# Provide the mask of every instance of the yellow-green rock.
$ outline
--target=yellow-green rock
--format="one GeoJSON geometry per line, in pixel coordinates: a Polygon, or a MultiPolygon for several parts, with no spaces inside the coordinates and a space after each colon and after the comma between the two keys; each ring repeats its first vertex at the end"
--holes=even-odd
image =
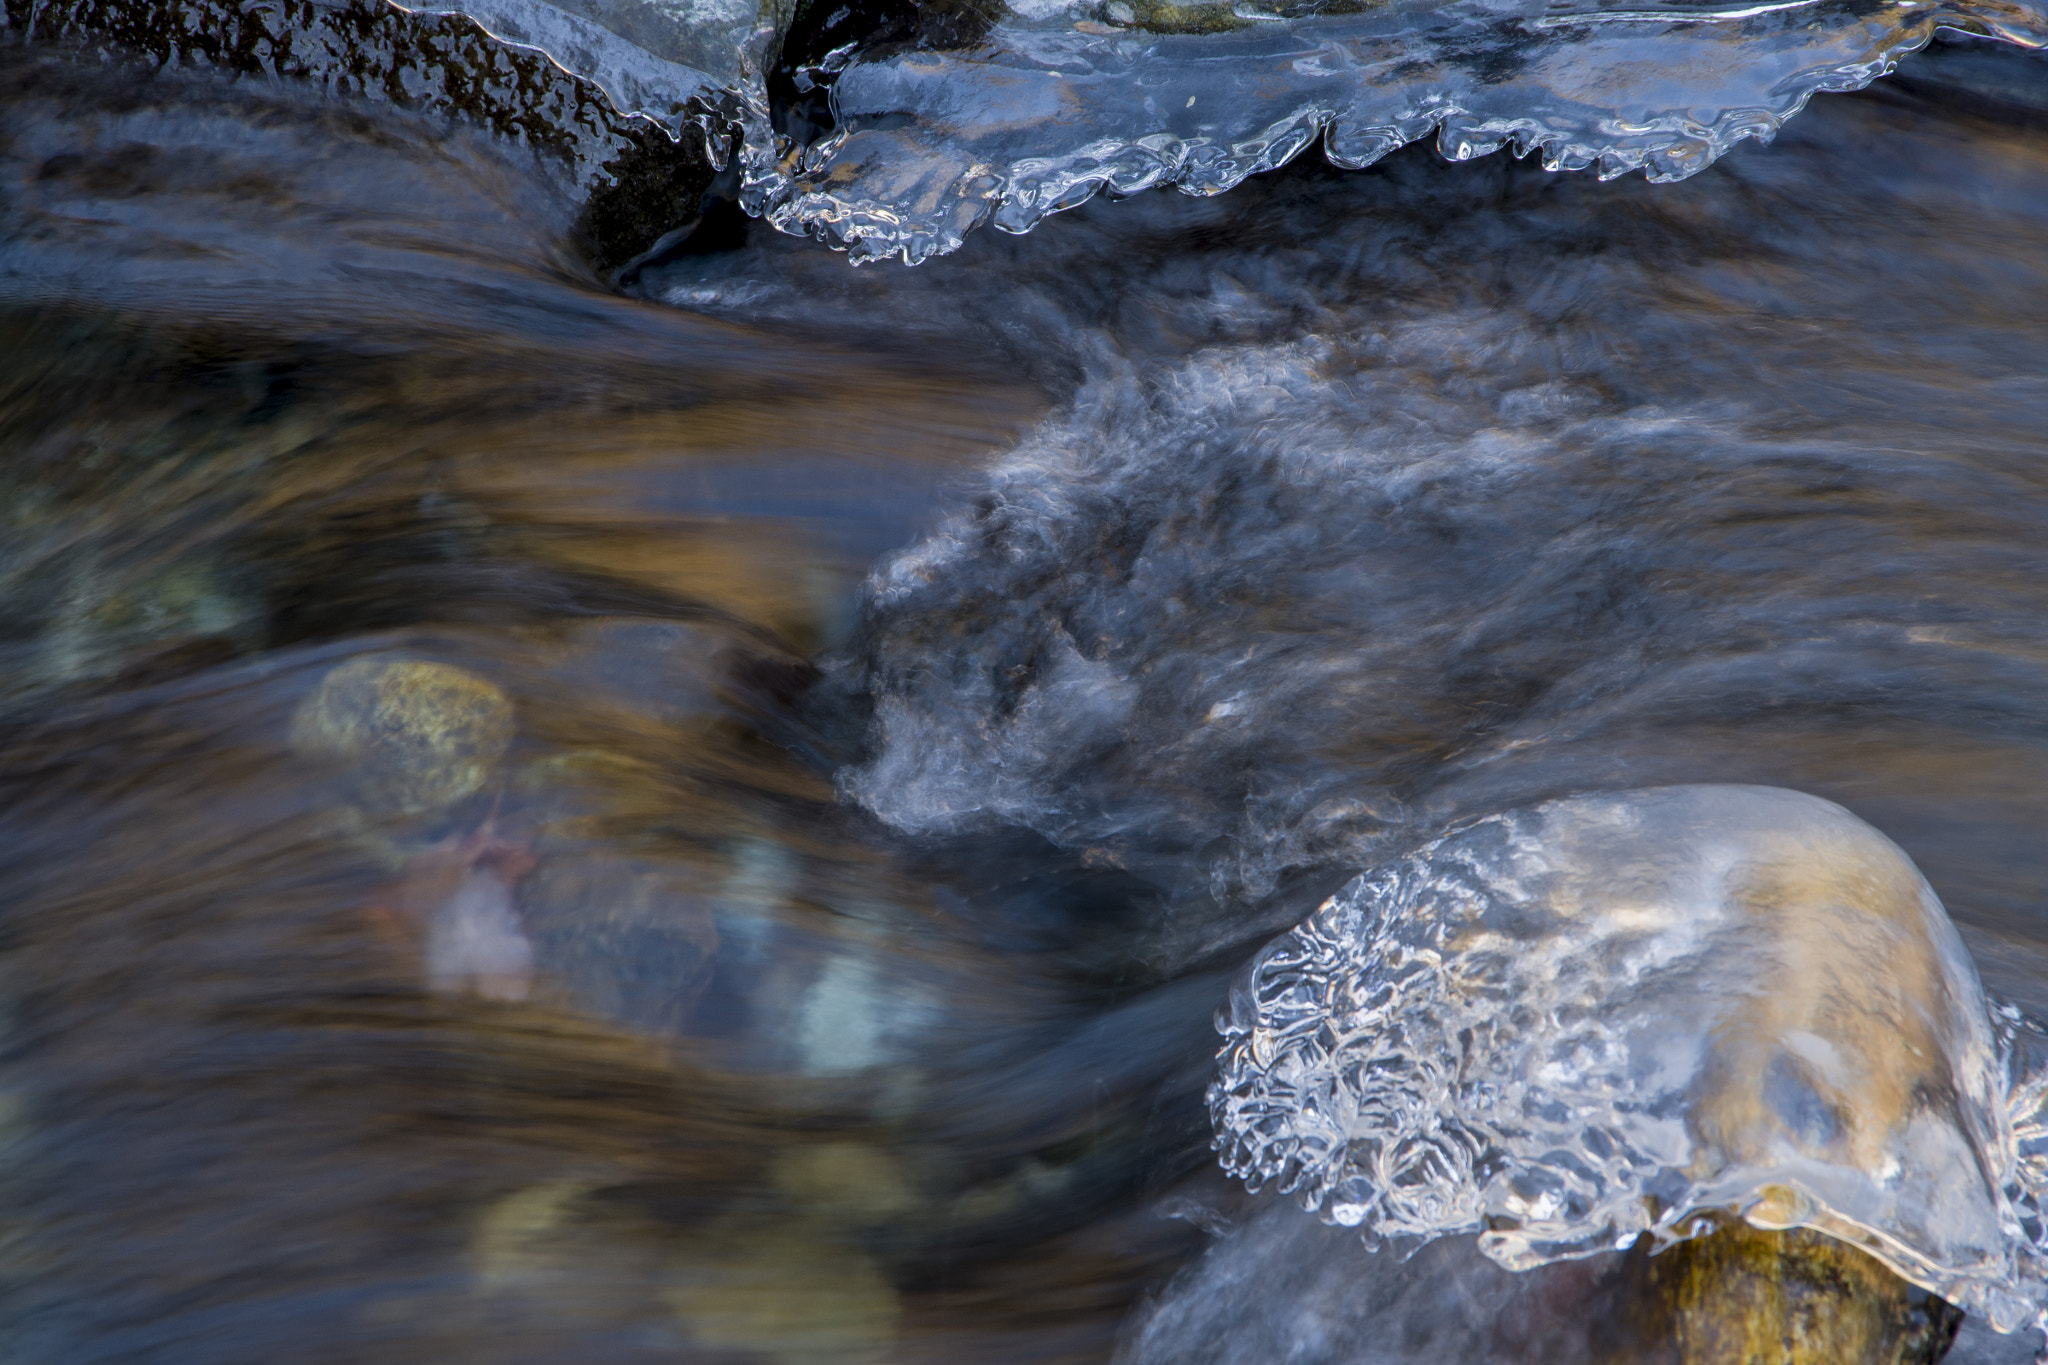
{"type": "Polygon", "coordinates": [[[446,807],[481,790],[510,743],[513,731],[513,708],[497,686],[465,670],[433,662],[379,657],[354,660],[332,670],[295,714],[291,735],[295,749],[348,768],[364,804],[375,814],[418,814],[446,807]]]}
{"type": "Polygon", "coordinates": [[[1728,1217],[1711,1233],[1635,1261],[1628,1303],[1627,1343],[1611,1357],[1610,1365],[1922,1365],[1939,1361],[1951,1345],[1963,1315],[1947,1303],[1916,1289],[1871,1257],[1844,1243],[1811,1230],[1765,1231],[1728,1217]]]}
{"type": "Polygon", "coordinates": [[[696,1344],[716,1352],[745,1352],[777,1365],[879,1365],[891,1359],[901,1311],[897,1293],[869,1254],[855,1240],[833,1235],[826,1226],[800,1220],[750,1227],[734,1225],[712,1231],[692,1255],[680,1261],[666,1298],[696,1344]]]}

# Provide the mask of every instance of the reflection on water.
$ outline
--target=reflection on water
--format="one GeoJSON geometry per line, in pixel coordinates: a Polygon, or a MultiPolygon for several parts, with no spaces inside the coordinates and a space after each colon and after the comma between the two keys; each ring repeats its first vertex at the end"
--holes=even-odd
{"type": "MultiPolygon", "coordinates": [[[[1815,108],[1781,138],[1676,187],[1558,177],[1502,158],[1461,167],[1412,150],[1353,177],[1306,165],[1209,200],[1095,202],[1022,240],[984,236],[918,272],[858,272],[811,244],[746,230],[605,290],[566,247],[575,204],[531,154],[420,117],[175,71],[146,79],[9,51],[0,117],[1,466],[0,753],[7,1228],[0,1264],[11,1361],[965,1361],[1151,1360],[1189,1322],[1220,1359],[1563,1359],[1621,1270],[1508,1277],[1461,1238],[1377,1271],[1286,1203],[1232,1192],[1208,1151],[1213,1010],[1257,947],[1359,871],[1467,817],[1589,788],[1726,780],[1786,785],[1837,800],[1896,840],[1927,874],[1995,992],[2044,1012],[2048,621],[2041,562],[2048,186],[2039,68],[2017,55],[1957,96],[1942,79],[1815,108]]],[[[1952,1360],[2030,1350],[1971,1324],[1952,1360]]]]}

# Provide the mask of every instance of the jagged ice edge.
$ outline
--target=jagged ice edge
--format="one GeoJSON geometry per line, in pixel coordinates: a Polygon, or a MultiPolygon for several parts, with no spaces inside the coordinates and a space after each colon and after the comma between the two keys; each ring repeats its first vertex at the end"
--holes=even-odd
{"type": "Polygon", "coordinates": [[[1389,123],[1346,127],[1338,110],[1314,105],[1295,111],[1248,138],[1225,144],[1159,133],[1129,138],[1101,138],[1062,156],[1018,159],[1006,173],[979,162],[947,185],[934,206],[911,217],[889,203],[844,189],[822,189],[850,135],[845,128],[802,154],[757,158],[743,204],[784,233],[817,236],[859,265],[895,257],[910,265],[959,249],[968,232],[988,221],[1009,234],[1027,233],[1050,215],[1080,206],[1099,193],[1128,195],[1167,185],[1200,197],[1223,193],[1255,174],[1279,168],[1321,139],[1333,165],[1361,170],[1401,147],[1437,133],[1439,152],[1452,161],[1474,160],[1511,144],[1518,158],[1540,150],[1546,171],[1597,169],[1602,181],[1642,169],[1654,184],[1680,181],[1700,172],[1746,138],[1768,143],[1787,120],[1801,112],[1814,94],[1856,91],[1889,73],[1943,29],[2035,48],[2048,36],[1959,19],[1918,23],[1869,59],[1811,71],[1775,108],[1726,109],[1709,125],[1674,112],[1622,129],[1611,116],[1585,146],[1588,130],[1549,126],[1532,117],[1475,117],[1453,105],[1423,109],[1389,123]]]}

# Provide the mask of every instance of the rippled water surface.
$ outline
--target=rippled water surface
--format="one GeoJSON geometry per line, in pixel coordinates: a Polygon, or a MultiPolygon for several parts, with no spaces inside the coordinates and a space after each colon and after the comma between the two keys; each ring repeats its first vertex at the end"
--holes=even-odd
{"type": "MultiPolygon", "coordinates": [[[[1911,856],[1994,997],[2048,1018],[2048,65],[2020,49],[1953,42],[1672,184],[1555,173],[1503,154],[1457,164],[1417,145],[1351,172],[1311,155],[1217,196],[1100,196],[1020,237],[977,232],[926,265],[861,268],[713,198],[695,233],[619,275],[586,264],[577,176],[486,129],[305,86],[85,62],[19,42],[0,50],[0,1178],[0,1338],[9,1361],[58,1362],[1346,1362],[1591,1361],[1621,1256],[1512,1274],[1454,1235],[1403,1261],[1224,1179],[1211,1144],[1214,1012],[1258,950],[1356,877],[1472,819],[1580,792],[1686,783],[1765,783],[1837,801],[1911,856]],[[349,728],[349,678],[439,679],[476,742],[445,771],[349,728]]],[[[2038,1343],[1970,1318],[1950,1361],[2027,1360],[2038,1343]]]]}

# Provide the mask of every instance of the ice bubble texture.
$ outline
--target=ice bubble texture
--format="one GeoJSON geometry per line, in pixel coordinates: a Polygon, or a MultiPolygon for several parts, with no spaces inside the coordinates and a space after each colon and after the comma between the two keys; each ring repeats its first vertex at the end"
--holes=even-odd
{"type": "Polygon", "coordinates": [[[2026,1071],[2018,1012],[1989,1007],[1964,948],[1935,896],[1902,852],[1844,809],[1808,795],[1761,787],[1682,787],[1572,798],[1480,820],[1356,880],[1261,954],[1217,1021],[1226,1040],[1209,1100],[1223,1165],[1255,1188],[1275,1185],[1333,1224],[1358,1227],[1370,1241],[1475,1233],[1490,1258],[1518,1270],[1625,1246],[1645,1231],[1664,1242],[1693,1234],[1700,1211],[1735,1208],[1760,1227],[1811,1227],[1862,1248],[1911,1280],[2009,1332],[2044,1320],[2042,1079],[2026,1071]]]}

